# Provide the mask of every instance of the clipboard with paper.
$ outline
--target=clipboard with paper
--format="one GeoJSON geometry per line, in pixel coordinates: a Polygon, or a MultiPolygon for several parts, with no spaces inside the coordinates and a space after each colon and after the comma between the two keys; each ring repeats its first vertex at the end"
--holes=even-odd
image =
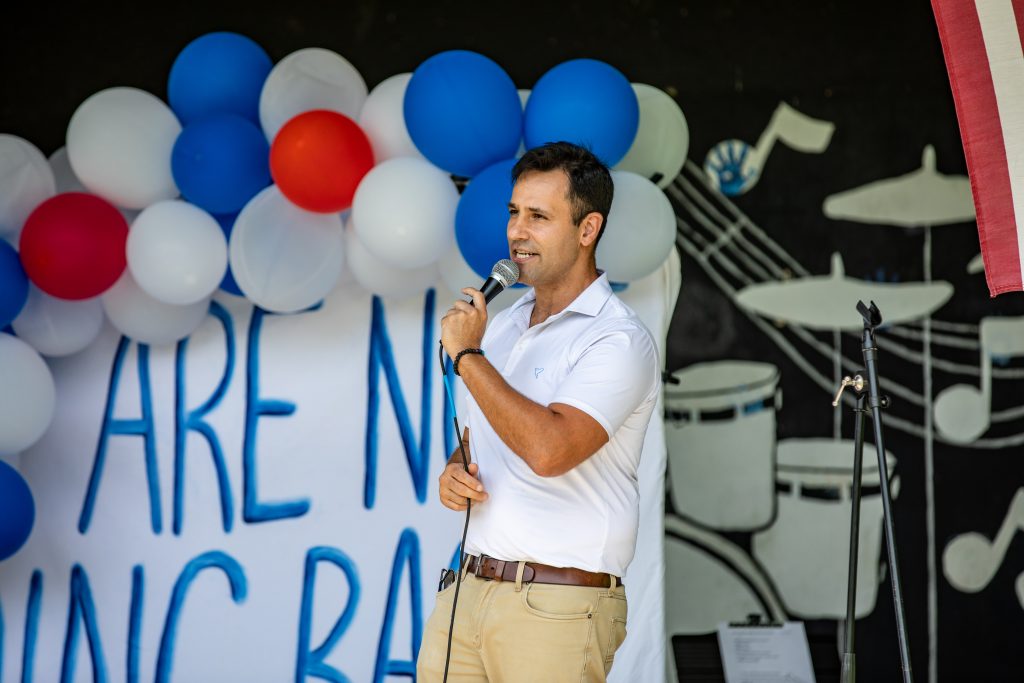
{"type": "Polygon", "coordinates": [[[771,623],[753,620],[742,623],[719,623],[717,634],[726,683],[816,683],[806,633],[802,622],[771,623]]]}

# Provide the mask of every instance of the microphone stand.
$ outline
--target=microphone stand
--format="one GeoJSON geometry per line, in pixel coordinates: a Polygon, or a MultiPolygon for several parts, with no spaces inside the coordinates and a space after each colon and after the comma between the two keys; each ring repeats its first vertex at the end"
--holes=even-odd
{"type": "Polygon", "coordinates": [[[867,378],[860,374],[844,378],[832,406],[838,406],[843,391],[848,387],[856,393],[855,418],[854,471],[851,495],[851,522],[847,596],[847,613],[842,633],[844,637],[841,671],[841,683],[855,683],[856,675],[854,637],[861,492],[862,460],[864,437],[864,417],[870,409],[877,453],[884,526],[889,567],[904,683],[913,683],[906,624],[896,549],[888,470],[883,439],[881,410],[890,406],[888,397],[880,395],[876,363],[878,351],[874,338],[874,331],[882,322],[881,315],[873,300],[869,308],[860,300],[856,306],[864,321],[862,340],[862,352],[865,363],[867,378]]]}

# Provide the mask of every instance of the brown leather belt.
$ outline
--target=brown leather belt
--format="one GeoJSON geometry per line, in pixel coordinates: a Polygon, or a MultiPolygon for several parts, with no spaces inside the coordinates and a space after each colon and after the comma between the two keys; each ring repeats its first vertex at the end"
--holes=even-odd
{"type": "MultiPolygon", "coordinates": [[[[606,573],[596,573],[573,568],[559,568],[532,562],[526,562],[522,579],[524,583],[534,582],[539,583],[606,588],[610,587],[612,576],[606,573]]],[[[499,581],[515,581],[519,562],[501,560],[484,555],[478,556],[466,555],[465,560],[466,570],[480,578],[499,581]]],[[[616,585],[622,585],[621,580],[615,577],[616,585]]]]}

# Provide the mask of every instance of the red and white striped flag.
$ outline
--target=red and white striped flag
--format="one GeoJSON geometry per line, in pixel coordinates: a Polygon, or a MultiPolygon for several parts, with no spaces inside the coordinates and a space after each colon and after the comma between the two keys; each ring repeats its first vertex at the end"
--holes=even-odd
{"type": "Polygon", "coordinates": [[[1021,45],[1024,34],[1024,0],[932,0],[954,98],[974,198],[980,242],[988,285],[992,296],[1007,292],[1024,290],[1021,261],[1024,256],[1024,50],[1021,45]]]}

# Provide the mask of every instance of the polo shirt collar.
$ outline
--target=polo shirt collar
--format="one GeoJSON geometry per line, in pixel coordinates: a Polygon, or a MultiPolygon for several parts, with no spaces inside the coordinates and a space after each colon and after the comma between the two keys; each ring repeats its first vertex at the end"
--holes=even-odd
{"type": "MultiPolygon", "coordinates": [[[[599,270],[599,277],[574,299],[563,311],[555,315],[559,317],[567,312],[574,312],[584,314],[592,317],[598,315],[606,302],[613,293],[606,274],[599,270]]],[[[536,299],[536,291],[532,288],[514,304],[509,311],[511,316],[525,307],[532,306],[536,299]]]]}
{"type": "Polygon", "coordinates": [[[612,292],[606,273],[599,271],[599,277],[593,282],[570,303],[565,310],[576,312],[593,317],[599,313],[610,296],[612,292]]]}

